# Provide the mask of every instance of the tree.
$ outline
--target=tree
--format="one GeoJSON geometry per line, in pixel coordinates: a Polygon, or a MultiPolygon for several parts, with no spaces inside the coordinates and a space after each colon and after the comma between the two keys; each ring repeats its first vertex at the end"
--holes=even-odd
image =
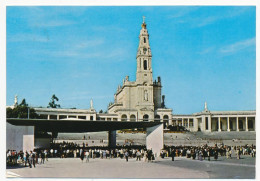
{"type": "Polygon", "coordinates": [[[50,101],[48,106],[46,107],[51,108],[60,108],[60,105],[55,103],[57,102],[55,101],[59,101],[58,96],[57,98],[55,94],[53,94],[50,101]]]}
{"type": "Polygon", "coordinates": [[[20,104],[13,108],[14,109],[10,108],[7,108],[6,111],[6,117],[9,118],[29,118],[27,117],[32,118],[39,118],[39,116],[35,111],[34,109],[29,107],[28,104],[27,104],[25,99],[23,99],[20,104]],[[29,117],[28,115],[29,113],[29,117]]]}

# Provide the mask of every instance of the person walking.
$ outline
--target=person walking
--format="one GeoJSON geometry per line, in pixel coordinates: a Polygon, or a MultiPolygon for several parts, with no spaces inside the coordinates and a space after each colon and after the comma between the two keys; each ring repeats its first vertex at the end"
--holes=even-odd
{"type": "Polygon", "coordinates": [[[35,169],[36,165],[35,166],[36,163],[36,153],[34,152],[32,152],[32,163],[35,169]]]}

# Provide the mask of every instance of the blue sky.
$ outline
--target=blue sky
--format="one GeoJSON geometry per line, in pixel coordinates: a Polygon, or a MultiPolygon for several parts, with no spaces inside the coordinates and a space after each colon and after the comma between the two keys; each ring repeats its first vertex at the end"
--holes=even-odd
{"type": "Polygon", "coordinates": [[[255,110],[256,104],[256,75],[255,20],[256,10],[254,6],[163,6],[115,7],[111,6],[87,7],[46,7],[7,7],[7,69],[7,105],[12,105],[14,101],[14,95],[18,94],[18,100],[25,98],[30,106],[47,106],[53,93],[60,99],[59,104],[64,108],[89,108],[89,102],[92,97],[97,112],[101,109],[106,110],[109,102],[113,101],[113,96],[118,86],[126,75],[130,75],[130,81],[135,81],[136,63],[136,54],[139,40],[138,39],[142,21],[142,16],[146,16],[147,29],[150,35],[150,44],[153,57],[152,62],[154,78],[161,76],[163,87],[162,93],[166,96],[166,106],[173,109],[173,113],[180,114],[187,114],[201,111],[204,107],[204,102],[207,101],[209,110],[255,110]]]}

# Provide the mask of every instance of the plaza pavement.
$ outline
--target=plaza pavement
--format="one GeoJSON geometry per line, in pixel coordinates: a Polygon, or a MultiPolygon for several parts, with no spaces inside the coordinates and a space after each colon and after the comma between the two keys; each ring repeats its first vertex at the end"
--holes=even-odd
{"type": "Polygon", "coordinates": [[[8,167],[6,171],[7,177],[19,177],[28,178],[32,177],[47,178],[100,178],[169,178],[175,178],[179,179],[184,178],[189,179],[193,178],[214,179],[255,179],[255,158],[248,156],[242,156],[242,159],[238,160],[233,157],[232,159],[226,159],[225,157],[221,157],[215,162],[212,157],[210,161],[205,160],[201,161],[188,159],[184,157],[176,157],[174,162],[169,158],[157,158],[153,163],[149,163],[142,161],[137,161],[131,157],[127,163],[124,159],[117,158],[111,159],[90,159],[90,162],[86,163],[85,159],[83,164],[79,158],[66,158],[62,159],[58,158],[51,158],[44,164],[40,164],[36,165],[36,168],[22,167],[8,167]]]}

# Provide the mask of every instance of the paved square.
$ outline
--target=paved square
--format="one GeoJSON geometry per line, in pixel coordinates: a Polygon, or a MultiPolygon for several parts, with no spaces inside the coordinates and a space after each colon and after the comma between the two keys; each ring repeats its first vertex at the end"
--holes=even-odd
{"type": "Polygon", "coordinates": [[[36,165],[36,168],[23,167],[7,168],[7,177],[21,177],[26,178],[30,177],[49,178],[69,177],[72,178],[205,178],[220,179],[218,178],[235,179],[255,179],[255,159],[248,156],[243,156],[242,159],[238,160],[234,158],[228,160],[224,157],[219,157],[218,161],[209,161],[205,160],[201,161],[197,160],[191,160],[184,157],[176,157],[174,162],[169,158],[162,159],[158,157],[153,163],[149,163],[142,161],[137,161],[133,158],[130,158],[128,163],[125,159],[116,158],[112,159],[90,159],[90,162],[86,163],[84,159],[83,164],[79,158],[66,158],[62,159],[58,158],[51,158],[44,164],[40,164],[36,165]]]}

